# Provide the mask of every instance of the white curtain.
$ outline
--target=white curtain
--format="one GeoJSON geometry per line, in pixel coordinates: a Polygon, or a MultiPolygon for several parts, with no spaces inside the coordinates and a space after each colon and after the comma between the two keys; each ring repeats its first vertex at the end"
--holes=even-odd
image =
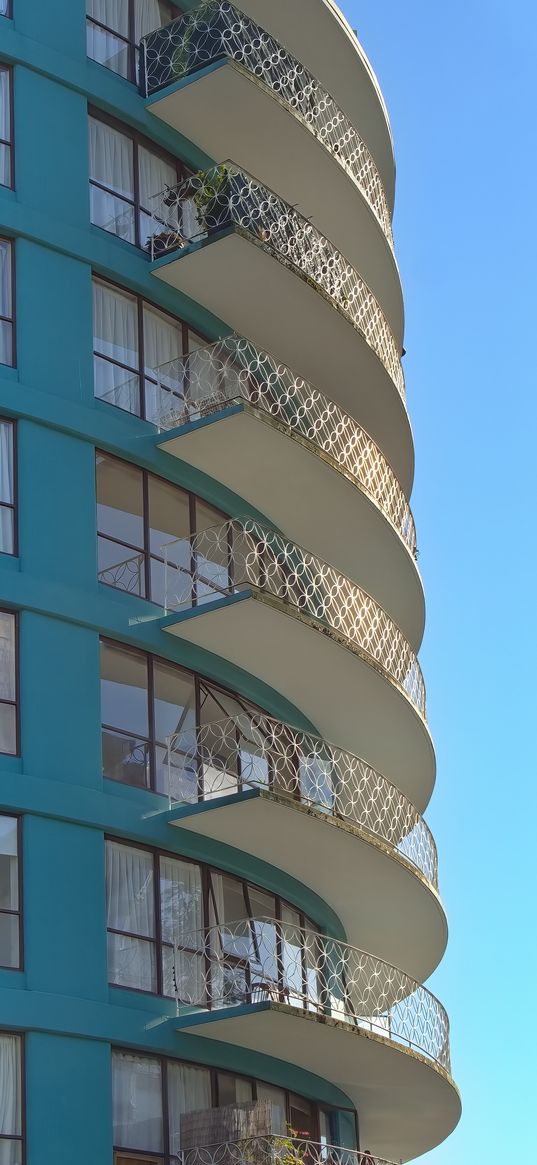
{"type": "Polygon", "coordinates": [[[142,939],[154,937],[155,929],[154,905],[153,861],[152,854],[113,842],[107,842],[107,924],[109,928],[140,936],[140,940],[126,935],[109,935],[110,979],[115,983],[144,990],[154,990],[154,945],[142,939]]]}
{"type": "MultiPolygon", "coordinates": [[[[15,1136],[21,1134],[21,1083],[20,1060],[20,1040],[18,1036],[0,1035],[0,1133],[7,1136],[15,1136]]],[[[5,1144],[5,1151],[3,1156],[0,1140],[0,1164],[11,1160],[9,1144],[5,1144]]]]}
{"type": "Polygon", "coordinates": [[[127,38],[129,22],[128,18],[129,0],[87,0],[86,7],[87,15],[96,20],[101,24],[127,38]]]}
{"type": "Polygon", "coordinates": [[[137,1056],[125,1053],[113,1053],[113,1110],[114,1144],[119,1147],[149,1152],[160,1152],[163,1147],[162,1118],[162,1088],[160,1062],[149,1057],[137,1056]]]}
{"type": "Polygon", "coordinates": [[[158,28],[162,27],[172,21],[174,15],[172,11],[171,5],[163,0],[136,0],[135,5],[135,38],[137,43],[144,36],[158,28]]]}
{"type": "Polygon", "coordinates": [[[144,347],[146,376],[157,379],[157,384],[146,381],[146,417],[151,420],[167,414],[175,399],[170,393],[182,393],[183,377],[183,349],[182,326],[157,311],[146,306],[144,310],[144,347]]]}
{"type": "Polygon", "coordinates": [[[0,700],[15,700],[15,634],[14,617],[6,612],[0,612],[0,700]]]}
{"type": "Polygon", "coordinates": [[[103,122],[90,118],[89,122],[90,178],[107,189],[104,191],[95,186],[91,186],[91,212],[92,222],[130,242],[135,242],[134,217],[134,208],[125,202],[122,198],[134,199],[134,177],[133,144],[131,139],[103,122]]]}
{"type": "Polygon", "coordinates": [[[199,866],[173,858],[161,857],[160,864],[161,922],[163,944],[171,944],[164,948],[164,960],[163,973],[165,994],[173,995],[177,991],[178,999],[186,1004],[202,1004],[205,996],[203,977],[204,964],[202,951],[203,947],[203,914],[201,872],[199,866]],[[189,949],[174,951],[176,944],[189,949]],[[175,968],[173,964],[175,954],[175,968]]]}
{"type": "Polygon", "coordinates": [[[127,77],[129,62],[129,49],[124,39],[117,38],[112,34],[117,33],[123,38],[128,38],[129,30],[129,9],[128,0],[87,0],[87,15],[106,27],[110,32],[90,22],[87,23],[87,55],[122,76],[127,77]]]}
{"type": "MultiPolygon", "coordinates": [[[[5,141],[9,141],[11,136],[10,97],[10,86],[9,73],[7,69],[2,68],[0,71],[0,137],[5,141]]],[[[9,146],[0,146],[0,184],[8,186],[11,184],[11,175],[10,152],[9,146]]]]}
{"type": "MultiPolygon", "coordinates": [[[[11,244],[4,240],[0,242],[0,315],[12,319],[12,298],[11,277],[12,273],[11,252],[11,244]]],[[[0,322],[0,364],[10,365],[12,361],[12,324],[7,322],[0,322]]]]}
{"type": "Polygon", "coordinates": [[[139,189],[140,205],[143,209],[140,215],[140,242],[142,247],[147,246],[150,238],[158,229],[152,217],[153,214],[157,216],[157,221],[164,229],[168,228],[173,231],[177,229],[177,213],[173,205],[166,210],[165,221],[161,214],[161,201],[157,196],[163,193],[166,188],[177,186],[177,172],[176,167],[154,153],[141,146],[138,151],[139,167],[139,189]]]}
{"type": "MultiPolygon", "coordinates": [[[[11,424],[3,422],[0,425],[0,503],[13,503],[13,430],[11,424]]],[[[13,547],[12,511],[0,507],[0,552],[12,553],[13,547]]]]}
{"type": "MultiPolygon", "coordinates": [[[[96,352],[137,369],[139,362],[139,350],[137,312],[135,301],[128,296],[94,280],[93,289],[93,315],[94,347],[96,352]]],[[[139,377],[102,359],[95,357],[95,396],[130,412],[139,413],[139,377]]]]}
{"type": "Polygon", "coordinates": [[[181,1149],[181,1117],[184,1113],[206,1111],[212,1107],[212,1101],[210,1075],[207,1069],[193,1067],[179,1063],[168,1063],[168,1096],[170,1152],[176,1155],[181,1149]]]}

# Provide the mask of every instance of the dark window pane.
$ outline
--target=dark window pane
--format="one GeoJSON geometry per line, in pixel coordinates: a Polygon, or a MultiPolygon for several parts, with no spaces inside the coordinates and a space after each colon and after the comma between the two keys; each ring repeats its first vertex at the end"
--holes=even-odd
{"type": "MultiPolygon", "coordinates": [[[[19,953],[19,919],[18,915],[0,914],[0,966],[5,967],[15,968],[19,967],[20,962],[19,953]]],[[[1,1161],[1,1148],[2,1142],[0,1138],[0,1163],[1,1161]]]]}
{"type": "Polygon", "coordinates": [[[100,537],[98,541],[98,580],[105,584],[145,598],[145,557],[143,553],[136,553],[122,545],[100,537]]]}
{"type": "Polygon", "coordinates": [[[101,679],[102,723],[132,733],[136,739],[148,735],[147,659],[142,653],[127,651],[103,642],[101,646],[101,679]]]}
{"type": "Polygon", "coordinates": [[[0,816],[0,910],[18,910],[18,871],[17,848],[17,819],[5,816],[0,816]]]}
{"type": "Polygon", "coordinates": [[[147,742],[103,728],[102,733],[102,752],[103,776],[109,779],[144,788],[150,787],[150,750],[147,742]]]}
{"type": "Polygon", "coordinates": [[[15,700],[16,688],[15,649],[15,617],[7,612],[0,612],[0,700],[15,700]]]}
{"type": "Polygon", "coordinates": [[[143,478],[142,471],[126,462],[109,457],[97,452],[96,460],[97,504],[98,526],[99,533],[109,535],[115,540],[143,550],[144,546],[143,502],[143,478]]]}

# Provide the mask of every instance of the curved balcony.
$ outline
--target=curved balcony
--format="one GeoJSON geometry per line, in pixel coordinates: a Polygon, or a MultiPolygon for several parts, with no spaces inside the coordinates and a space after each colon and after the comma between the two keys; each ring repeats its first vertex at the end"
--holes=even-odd
{"type": "Polygon", "coordinates": [[[155,370],[158,387],[153,421],[168,435],[158,443],[163,450],[213,477],[253,505],[270,520],[364,586],[392,616],[417,651],[422,639],[425,615],[423,590],[416,564],[416,536],[411,510],[395,475],[377,445],[355,420],[288,368],[240,336],[230,336],[155,370]]]}
{"type": "Polygon", "coordinates": [[[362,275],[382,305],[400,345],[403,337],[403,305],[400,281],[394,257],[390,214],[379,173],[367,146],[342,110],[316,79],[285,47],[227,0],[210,0],[148,36],[143,39],[143,86],[151,112],[194,141],[212,158],[227,156],[278,191],[289,203],[305,209],[322,232],[338,246],[362,275]]]}
{"type": "Polygon", "coordinates": [[[309,552],[252,519],[232,519],[219,527],[206,529],[191,539],[181,539],[164,546],[167,614],[162,629],[226,659],[273,687],[304,713],[324,738],[340,740],[342,747],[365,757],[372,766],[389,776],[421,811],[427,803],[434,783],[434,753],[425,718],[425,690],[421,670],[409,643],[383,609],[360,587],[309,552]]]}
{"type": "Polygon", "coordinates": [[[395,187],[395,167],[392,135],[387,109],[377,78],[357,37],[334,0],[293,0],[292,7],[287,0],[240,0],[241,9],[266,29],[307,67],[341,107],[367,143],[381,175],[390,211],[393,211],[395,187]]]}
{"type": "Polygon", "coordinates": [[[265,350],[276,352],[279,358],[332,397],[337,389],[337,403],[361,422],[383,450],[408,497],[411,487],[413,468],[412,436],[405,406],[405,388],[399,348],[380,305],[358,272],[324,236],[297,210],[230,161],[196,175],[154,197],[153,232],[150,243],[154,275],[199,302],[234,330],[265,350]]]}
{"type": "Polygon", "coordinates": [[[359,758],[265,715],[245,713],[203,725],[195,731],[180,732],[168,740],[168,785],[173,825],[226,843],[284,869],[328,902],[341,920],[350,943],[362,943],[386,959],[405,966],[420,981],[428,977],[441,960],[447,938],[447,924],[438,895],[437,851],[430,829],[410,801],[385,778],[359,758]]]}
{"type": "Polygon", "coordinates": [[[391,1163],[376,1157],[372,1158],[368,1149],[362,1152],[335,1145],[302,1139],[300,1135],[294,1136],[290,1133],[282,1135],[274,1133],[266,1136],[250,1136],[244,1139],[199,1146],[181,1151],[180,1157],[182,1165],[391,1165],[391,1163]]]}
{"type": "Polygon", "coordinates": [[[359,1113],[362,1143],[381,1156],[414,1157],[437,1145],[454,1127],[460,1115],[460,1101],[451,1077],[448,1017],[438,1000],[425,988],[401,970],[368,953],[282,920],[260,918],[252,922],[243,920],[182,936],[175,949],[175,982],[178,1011],[177,1027],[182,1031],[242,1047],[290,1061],[308,1071],[319,1071],[347,1094],[359,1113]]]}

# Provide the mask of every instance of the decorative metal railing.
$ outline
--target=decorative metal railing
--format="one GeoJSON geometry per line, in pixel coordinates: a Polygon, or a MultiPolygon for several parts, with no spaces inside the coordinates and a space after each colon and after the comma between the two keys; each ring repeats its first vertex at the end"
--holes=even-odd
{"type": "Polygon", "coordinates": [[[382,608],[359,586],[314,555],[253,519],[229,519],[221,526],[206,529],[190,539],[176,539],[162,548],[165,565],[165,607],[167,612],[201,604],[218,596],[229,596],[246,588],[283,602],[289,610],[313,622],[336,641],[365,658],[399,686],[422,717],[426,717],[425,688],[422,673],[415,655],[403,634],[382,608]]]}
{"type": "Polygon", "coordinates": [[[212,344],[198,348],[181,359],[174,360],[152,371],[158,386],[158,409],[152,418],[161,429],[167,430],[207,416],[241,400],[267,414],[324,453],[372,499],[394,526],[412,554],[416,556],[416,534],[411,510],[394,473],[378,446],[356,420],[281,362],[243,337],[233,334],[212,344]]]}
{"type": "Polygon", "coordinates": [[[437,849],[430,830],[416,808],[395,786],[363,760],[311,734],[307,734],[262,713],[245,712],[172,735],[167,741],[168,791],[171,805],[208,801],[250,788],[264,789],[317,810],[333,818],[342,820],[379,839],[409,861],[437,888],[438,884],[437,849]]]}
{"type": "Polygon", "coordinates": [[[162,88],[226,57],[232,59],[263,83],[300,118],[356,183],[375,215],[391,247],[393,240],[389,208],[378,169],[368,148],[348,118],[318,81],[283,45],[227,0],[209,0],[166,26],[151,33],[143,39],[143,86],[146,96],[150,96],[162,88]]]}
{"type": "Polygon", "coordinates": [[[234,228],[250,236],[287,266],[291,266],[328,297],[361,334],[386,369],[404,400],[405,394],[404,378],[396,341],[378,301],[355,269],[335,247],[297,210],[232,162],[228,162],[190,176],[176,187],[168,188],[153,198],[153,233],[151,239],[151,254],[154,259],[166,252],[206,238],[225,229],[234,228]]]}
{"type": "Polygon", "coordinates": [[[217,1009],[262,1002],[280,1003],[318,1016],[348,1023],[419,1053],[450,1072],[449,1023],[445,1010],[432,994],[405,973],[373,955],[315,932],[280,920],[261,918],[226,923],[195,934],[184,934],[175,945],[174,974],[177,1005],[217,1009]]]}
{"type": "Polygon", "coordinates": [[[143,553],[140,553],[98,571],[98,581],[133,594],[142,595],[143,591],[144,569],[145,558],[143,553]]]}
{"type": "Polygon", "coordinates": [[[325,1143],[318,1143],[306,1138],[300,1133],[293,1135],[293,1129],[286,1134],[273,1134],[265,1136],[250,1136],[235,1140],[181,1150],[175,1155],[181,1165],[392,1165],[385,1160],[371,1154],[367,1149],[363,1152],[325,1143]]]}

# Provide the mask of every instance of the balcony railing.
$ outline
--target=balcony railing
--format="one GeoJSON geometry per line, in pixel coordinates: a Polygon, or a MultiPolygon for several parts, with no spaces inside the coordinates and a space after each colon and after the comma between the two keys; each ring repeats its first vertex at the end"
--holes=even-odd
{"type": "Polygon", "coordinates": [[[299,1133],[293,1136],[292,1129],[288,1135],[251,1136],[236,1140],[181,1150],[176,1155],[180,1165],[392,1165],[385,1160],[371,1154],[366,1149],[362,1152],[306,1139],[299,1133]]]}
{"type": "Polygon", "coordinates": [[[153,258],[209,237],[225,229],[234,228],[251,237],[287,266],[292,267],[328,297],[361,334],[386,369],[404,400],[405,394],[404,377],[395,339],[378,301],[355,269],[333,245],[296,209],[231,162],[226,162],[207,171],[201,171],[189,177],[176,187],[168,188],[153,198],[153,233],[151,239],[151,253],[153,258]]]}
{"type": "Polygon", "coordinates": [[[426,715],[425,688],[422,673],[415,655],[402,633],[382,608],[360,587],[317,557],[252,519],[229,519],[223,526],[209,528],[189,539],[176,539],[162,548],[165,565],[165,608],[167,612],[177,611],[249,589],[268,595],[313,623],[339,643],[360,655],[398,685],[424,719],[426,715]]]}
{"type": "Polygon", "coordinates": [[[210,345],[198,348],[183,358],[172,361],[153,371],[158,387],[158,408],[152,418],[161,429],[167,430],[210,415],[242,400],[267,414],[321,451],[372,499],[394,526],[412,554],[416,556],[416,534],[411,510],[394,473],[378,446],[359,424],[336,404],[274,357],[238,335],[231,335],[210,345]]]}
{"type": "Polygon", "coordinates": [[[213,1010],[263,1002],[283,1004],[323,1019],[327,1018],[347,1023],[423,1055],[450,1073],[449,1022],[445,1010],[430,992],[402,971],[366,952],[287,922],[268,918],[235,921],[182,936],[175,946],[174,971],[177,1006],[197,1007],[213,1010]]]}
{"type": "Polygon", "coordinates": [[[362,759],[327,743],[319,737],[301,732],[264,714],[243,712],[235,716],[201,725],[196,729],[175,734],[167,740],[168,787],[170,804],[206,802],[246,789],[263,789],[315,809],[333,818],[345,821],[387,844],[419,870],[434,887],[438,887],[437,847],[427,825],[412,803],[391,783],[362,759]]]}
{"type": "Polygon", "coordinates": [[[226,0],[210,0],[166,26],[151,33],[142,40],[145,95],[150,96],[176,81],[223,58],[231,58],[263,83],[300,118],[356,183],[376,217],[391,247],[393,240],[389,209],[379,172],[368,148],[345,114],[312,74],[272,36],[226,0]]]}

